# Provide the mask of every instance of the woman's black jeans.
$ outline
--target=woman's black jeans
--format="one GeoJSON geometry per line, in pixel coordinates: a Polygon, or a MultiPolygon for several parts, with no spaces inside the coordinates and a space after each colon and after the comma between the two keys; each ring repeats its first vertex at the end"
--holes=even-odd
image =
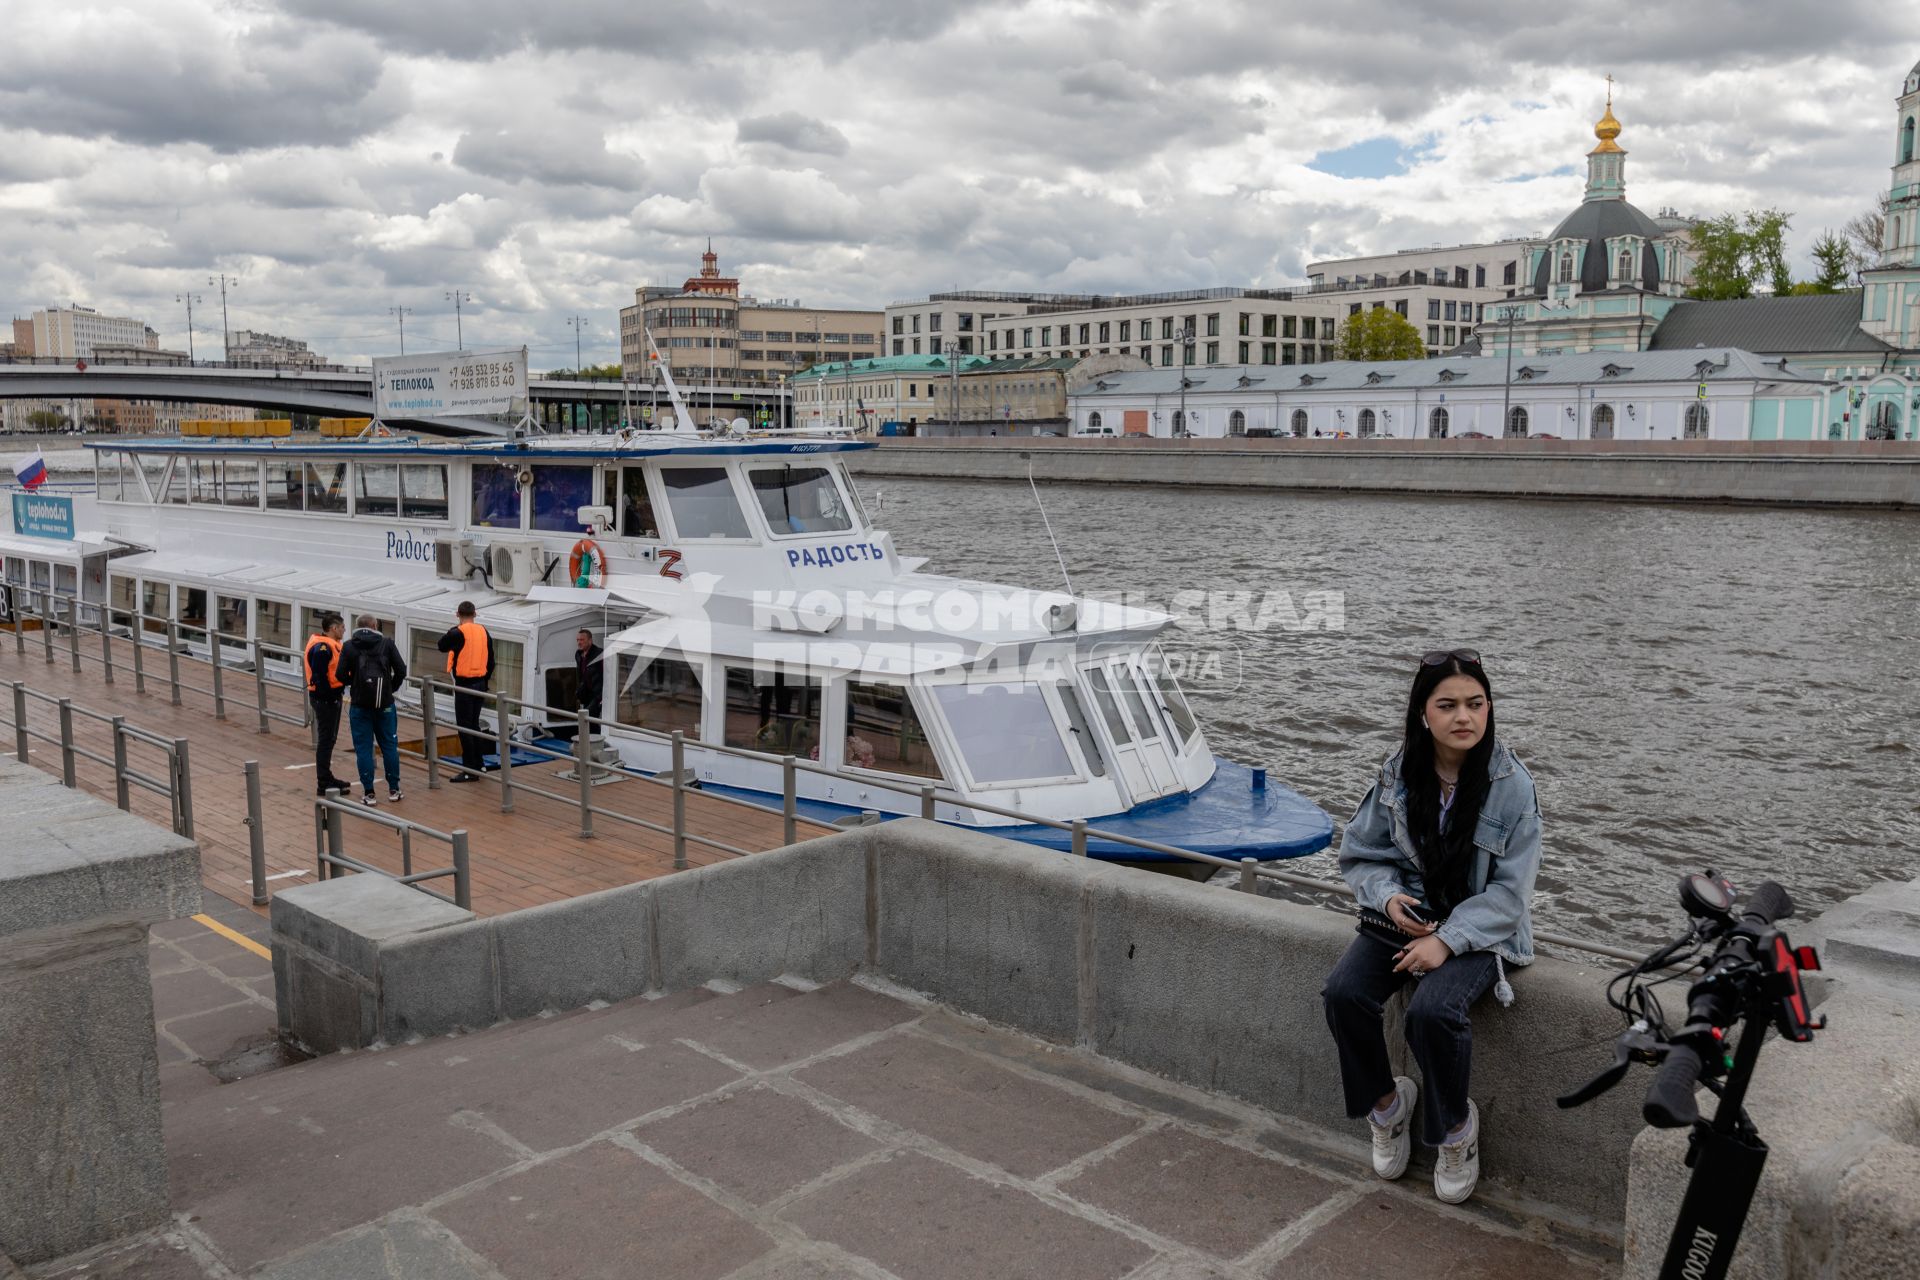
{"type": "Polygon", "coordinates": [[[1471,1062],[1470,1006],[1495,982],[1494,954],[1476,951],[1455,956],[1421,978],[1393,971],[1396,948],[1368,935],[1358,934],[1330,975],[1322,992],[1328,1024],[1336,1041],[1348,1117],[1361,1118],[1395,1087],[1382,1024],[1383,1005],[1408,980],[1418,983],[1404,1015],[1407,1042],[1424,1080],[1420,1132],[1423,1143],[1435,1146],[1467,1118],[1471,1062]]]}

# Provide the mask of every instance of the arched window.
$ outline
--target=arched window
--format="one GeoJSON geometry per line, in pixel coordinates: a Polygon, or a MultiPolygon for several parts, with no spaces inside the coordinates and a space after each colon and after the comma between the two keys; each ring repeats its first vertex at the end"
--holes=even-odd
{"type": "Polygon", "coordinates": [[[1902,133],[1900,159],[1902,163],[1913,161],[1914,155],[1915,133],[1915,118],[1909,117],[1905,122],[1902,128],[1902,133]]]}
{"type": "Polygon", "coordinates": [[[1246,431],[1245,414],[1240,410],[1236,409],[1230,412],[1229,421],[1229,434],[1235,436],[1245,435],[1246,431]]]}
{"type": "Polygon", "coordinates": [[[1515,406],[1509,412],[1506,425],[1505,435],[1509,437],[1524,437],[1528,435],[1529,423],[1527,410],[1523,407],[1515,406]]]}
{"type": "Polygon", "coordinates": [[[1900,416],[1898,407],[1891,401],[1882,400],[1874,406],[1868,428],[1866,438],[1870,440],[1894,440],[1899,438],[1900,430],[1900,416]]]}
{"type": "Polygon", "coordinates": [[[1569,252],[1563,252],[1560,258],[1558,282],[1571,284],[1573,280],[1573,255],[1569,252]]]}
{"type": "Polygon", "coordinates": [[[1101,412],[1095,411],[1089,414],[1087,421],[1087,427],[1091,430],[1098,430],[1103,424],[1101,412]]]}
{"type": "Polygon", "coordinates": [[[1296,437],[1304,437],[1308,434],[1309,424],[1308,413],[1302,409],[1296,409],[1291,416],[1291,422],[1292,434],[1296,437]]]}
{"type": "Polygon", "coordinates": [[[1619,279],[1624,280],[1629,279],[1632,274],[1632,253],[1630,249],[1623,248],[1618,255],[1618,264],[1617,275],[1619,279]]]}
{"type": "Polygon", "coordinates": [[[1358,420],[1358,435],[1363,438],[1373,436],[1376,432],[1376,414],[1371,408],[1361,410],[1358,420]]]}
{"type": "Polygon", "coordinates": [[[1598,440],[1614,438],[1614,412],[1610,404],[1599,404],[1592,410],[1591,438],[1598,440]]]}
{"type": "Polygon", "coordinates": [[[1683,436],[1688,439],[1704,439],[1708,437],[1710,422],[1708,407],[1700,403],[1693,403],[1688,406],[1684,415],[1683,436]]]}
{"type": "Polygon", "coordinates": [[[1185,435],[1188,429],[1185,411],[1175,410],[1173,418],[1173,433],[1176,438],[1185,435]]]}
{"type": "Polygon", "coordinates": [[[1444,438],[1448,437],[1450,419],[1448,410],[1443,407],[1436,407],[1431,411],[1429,419],[1429,436],[1433,438],[1444,438]]]}

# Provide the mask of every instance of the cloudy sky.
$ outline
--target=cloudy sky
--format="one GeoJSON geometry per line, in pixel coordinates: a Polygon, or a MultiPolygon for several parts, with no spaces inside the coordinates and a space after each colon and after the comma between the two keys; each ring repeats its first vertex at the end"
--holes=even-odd
{"type": "Polygon", "coordinates": [[[616,358],[617,311],[638,284],[683,280],[711,234],[725,270],[758,296],[873,307],[943,288],[1138,291],[1299,281],[1315,259],[1546,231],[1578,200],[1608,73],[1615,75],[1631,200],[1699,215],[1771,205],[1794,212],[1790,244],[1802,269],[1811,239],[1869,205],[1888,180],[1895,96],[1920,44],[1893,32],[1892,9],[1865,2],[1544,7],[1482,0],[1157,3],[1153,0],[551,0],[8,0],[0,62],[0,300],[17,315],[69,301],[148,319],[171,349],[188,345],[181,292],[204,296],[194,323],[199,354],[219,348],[218,273],[236,277],[231,324],[288,333],[343,361],[398,349],[392,307],[406,307],[409,350],[454,344],[451,289],[468,290],[467,345],[531,345],[536,369],[573,363],[572,315],[583,315],[588,360],[616,358]]]}

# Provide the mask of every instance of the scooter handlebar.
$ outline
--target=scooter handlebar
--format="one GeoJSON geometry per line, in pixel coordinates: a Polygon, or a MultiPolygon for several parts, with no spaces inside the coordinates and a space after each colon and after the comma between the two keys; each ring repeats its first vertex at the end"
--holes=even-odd
{"type": "Polygon", "coordinates": [[[1693,1046],[1686,1043],[1673,1043],[1656,1074],[1643,1103],[1643,1117],[1650,1126],[1662,1128],[1680,1128],[1692,1125],[1699,1116],[1695,1095],[1703,1061],[1693,1046]]]}
{"type": "Polygon", "coordinates": [[[1781,919],[1792,917],[1794,910],[1794,905],[1788,892],[1776,882],[1764,881],[1755,887],[1752,893],[1741,906],[1742,919],[1752,920],[1756,919],[1769,926],[1781,919]]]}

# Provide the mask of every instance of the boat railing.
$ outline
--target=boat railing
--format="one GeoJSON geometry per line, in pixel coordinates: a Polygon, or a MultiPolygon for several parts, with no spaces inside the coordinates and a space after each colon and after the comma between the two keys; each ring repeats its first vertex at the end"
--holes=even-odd
{"type": "MultiPolygon", "coordinates": [[[[1249,858],[1235,860],[1099,828],[1082,819],[1050,818],[960,795],[929,781],[839,768],[812,760],[716,743],[522,699],[506,691],[464,690],[438,678],[414,675],[406,681],[419,695],[420,747],[401,746],[401,753],[425,762],[429,789],[441,787],[443,773],[477,773],[440,753],[440,735],[458,730],[445,708],[446,699],[474,698],[493,711],[493,726],[481,728],[497,755],[497,770],[480,773],[499,785],[501,812],[513,812],[516,791],[553,800],[578,810],[581,838],[592,838],[597,818],[632,825],[671,838],[675,870],[688,868],[690,844],[737,858],[752,851],[688,829],[686,794],[698,781],[687,765],[687,751],[730,757],[779,769],[784,842],[798,839],[799,774],[804,773],[915,799],[919,816],[937,821],[940,807],[1068,832],[1072,854],[1086,857],[1092,841],[1237,873],[1234,888],[1256,894],[1264,883],[1339,899],[1355,896],[1345,883],[1293,873],[1249,858]],[[623,777],[670,789],[673,795],[671,824],[614,809],[596,800],[595,783],[623,777]],[[668,752],[669,768],[654,774],[594,757],[593,740],[610,732],[664,746],[668,752]],[[514,753],[573,764],[573,786],[566,794],[517,779],[514,753]],[[571,750],[514,738],[515,717],[535,717],[575,731],[571,750]]],[[[41,651],[49,664],[63,650],[77,675],[88,660],[100,665],[109,684],[115,680],[114,629],[124,625],[132,646],[136,691],[145,692],[145,675],[141,634],[164,634],[167,665],[164,680],[174,706],[185,690],[212,698],[216,718],[227,719],[228,671],[250,673],[259,733],[266,734],[275,721],[306,727],[309,721],[303,682],[274,678],[267,659],[299,663],[300,651],[190,626],[185,633],[216,640],[205,659],[186,647],[179,622],[16,584],[0,593],[1,616],[12,618],[16,652],[24,655],[29,644],[25,622],[39,622],[41,651]],[[299,716],[270,706],[269,693],[275,689],[297,693],[302,707],[299,716]],[[204,686],[181,679],[181,659],[209,664],[210,678],[204,686]],[[79,641],[83,630],[102,634],[99,654],[88,653],[79,641]],[[222,651],[237,648],[252,659],[231,663],[222,651]],[[65,643],[56,649],[54,631],[64,631],[65,643]]],[[[1627,949],[1536,930],[1541,943],[1630,963],[1641,957],[1627,949]]],[[[771,806],[715,792],[704,797],[764,814],[771,806]]],[[[264,886],[255,883],[256,900],[264,896],[264,886]]]]}

